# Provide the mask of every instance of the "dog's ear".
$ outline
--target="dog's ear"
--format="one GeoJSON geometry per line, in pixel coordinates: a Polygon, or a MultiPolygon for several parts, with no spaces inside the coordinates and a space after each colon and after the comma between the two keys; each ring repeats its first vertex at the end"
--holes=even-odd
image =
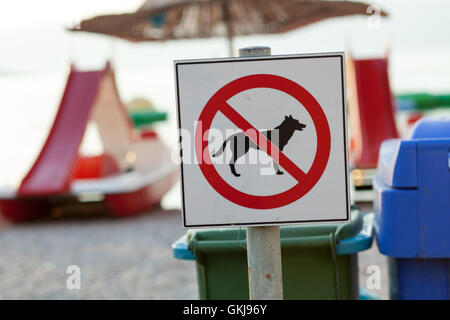
{"type": "Polygon", "coordinates": [[[292,115],[289,115],[289,118],[292,119],[293,119],[292,115]]]}
{"type": "Polygon", "coordinates": [[[285,120],[289,119],[288,118],[288,116],[285,116],[285,120]]]}

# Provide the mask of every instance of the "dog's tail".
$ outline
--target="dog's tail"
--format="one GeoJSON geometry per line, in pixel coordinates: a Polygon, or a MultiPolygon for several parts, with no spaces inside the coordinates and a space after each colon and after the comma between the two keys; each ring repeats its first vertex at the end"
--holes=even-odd
{"type": "Polygon", "coordinates": [[[224,151],[226,147],[226,145],[231,138],[230,136],[229,138],[228,138],[224,141],[222,145],[219,149],[214,155],[213,153],[213,157],[216,157],[222,154],[224,151]]]}

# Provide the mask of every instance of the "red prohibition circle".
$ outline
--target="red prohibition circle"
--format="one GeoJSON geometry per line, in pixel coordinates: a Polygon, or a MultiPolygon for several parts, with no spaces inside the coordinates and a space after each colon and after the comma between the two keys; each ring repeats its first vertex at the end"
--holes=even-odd
{"type": "Polygon", "coordinates": [[[327,165],[329,157],[331,144],[330,129],[325,115],[320,105],[308,91],[298,84],[284,77],[267,74],[257,74],[242,77],[232,81],[224,86],[211,97],[200,114],[199,121],[195,131],[195,152],[202,172],[208,182],[218,193],[231,202],[244,207],[255,209],[272,209],[287,205],[299,199],[309,192],[320,179],[327,165]],[[208,132],[215,116],[231,97],[241,92],[256,88],[267,88],[281,91],[293,97],[304,106],[312,118],[317,134],[317,148],[313,164],[302,180],[286,191],[276,194],[265,196],[254,195],[242,192],[229,185],[219,174],[212,163],[208,143],[208,138],[203,139],[208,132]]]}

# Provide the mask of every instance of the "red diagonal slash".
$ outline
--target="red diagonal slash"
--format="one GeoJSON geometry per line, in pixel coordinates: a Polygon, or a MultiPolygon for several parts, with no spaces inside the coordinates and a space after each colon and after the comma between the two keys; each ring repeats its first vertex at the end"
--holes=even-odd
{"type": "Polygon", "coordinates": [[[222,113],[239,128],[256,144],[278,163],[282,167],[293,177],[298,181],[301,182],[301,180],[305,178],[306,174],[280,150],[258,130],[256,129],[244,118],[227,103],[225,102],[218,108],[222,113]],[[256,132],[257,136],[247,134],[249,130],[253,130],[249,132],[256,132]]]}

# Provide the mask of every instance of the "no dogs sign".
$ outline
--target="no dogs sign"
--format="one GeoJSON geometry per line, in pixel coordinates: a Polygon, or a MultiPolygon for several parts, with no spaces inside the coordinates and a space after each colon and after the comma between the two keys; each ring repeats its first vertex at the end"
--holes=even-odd
{"type": "Polygon", "coordinates": [[[178,122],[181,138],[183,218],[185,227],[198,227],[244,225],[272,225],[307,222],[345,221],[349,219],[349,203],[345,114],[344,53],[321,54],[176,61],[175,66],[178,109],[178,122]]]}

